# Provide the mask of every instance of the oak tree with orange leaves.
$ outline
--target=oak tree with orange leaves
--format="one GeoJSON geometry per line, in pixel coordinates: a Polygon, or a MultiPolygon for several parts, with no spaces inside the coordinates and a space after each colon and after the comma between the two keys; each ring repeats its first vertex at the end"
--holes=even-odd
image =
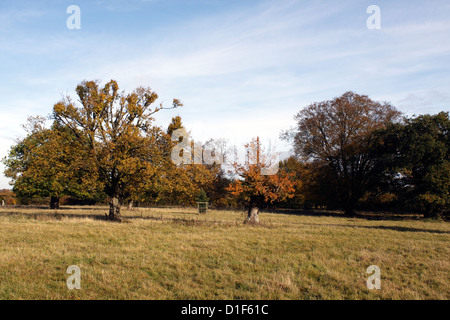
{"type": "Polygon", "coordinates": [[[229,192],[247,202],[248,208],[248,215],[246,221],[248,223],[259,223],[259,213],[260,209],[264,204],[271,203],[275,201],[282,201],[293,196],[295,191],[294,187],[294,183],[291,179],[292,175],[284,171],[272,172],[270,168],[274,166],[273,159],[273,155],[264,153],[261,147],[259,136],[245,146],[247,152],[245,164],[240,164],[236,162],[233,165],[235,171],[239,176],[227,189],[229,192]],[[264,174],[266,170],[270,174],[264,174]]]}
{"type": "Polygon", "coordinates": [[[160,154],[150,151],[155,150],[154,146],[152,116],[163,109],[170,109],[182,106],[182,104],[178,99],[174,99],[171,107],[166,108],[161,104],[153,106],[159,96],[149,88],[139,87],[130,93],[120,92],[116,81],[112,80],[101,87],[99,81],[84,81],[77,86],[76,91],[81,105],[78,106],[68,97],[54,105],[53,112],[54,119],[67,128],[82,142],[79,146],[83,152],[88,154],[87,160],[98,172],[99,181],[110,200],[110,206],[108,218],[115,221],[121,221],[120,205],[124,198],[135,191],[132,187],[137,186],[148,179],[154,176],[157,169],[156,163],[161,160],[160,154]]]}
{"type": "Polygon", "coordinates": [[[355,205],[373,181],[377,169],[378,155],[372,152],[373,139],[371,134],[376,130],[384,128],[387,124],[398,119],[401,113],[388,103],[372,101],[367,95],[360,95],[353,92],[347,92],[341,96],[334,99],[311,104],[300,111],[295,117],[298,126],[292,131],[285,133],[284,138],[293,138],[295,152],[298,157],[308,161],[315,161],[319,162],[330,171],[333,181],[329,182],[336,186],[334,192],[339,198],[341,206],[344,210],[346,215],[351,216],[355,215],[355,205]]]}

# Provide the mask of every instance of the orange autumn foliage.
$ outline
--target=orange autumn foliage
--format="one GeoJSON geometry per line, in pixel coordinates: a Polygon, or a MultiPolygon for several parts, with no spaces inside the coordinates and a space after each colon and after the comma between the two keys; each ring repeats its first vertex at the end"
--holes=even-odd
{"type": "Polygon", "coordinates": [[[292,180],[293,174],[282,171],[278,171],[275,175],[263,175],[262,172],[273,164],[270,160],[271,157],[262,151],[259,138],[252,140],[249,144],[245,145],[247,152],[247,158],[244,165],[235,162],[233,165],[236,173],[240,178],[235,180],[227,189],[229,192],[247,202],[252,206],[260,206],[265,203],[272,203],[276,201],[282,201],[293,196],[295,191],[294,187],[296,183],[292,180]]]}

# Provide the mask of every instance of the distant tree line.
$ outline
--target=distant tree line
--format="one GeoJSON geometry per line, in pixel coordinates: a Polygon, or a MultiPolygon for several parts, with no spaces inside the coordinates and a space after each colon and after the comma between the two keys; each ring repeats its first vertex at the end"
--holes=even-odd
{"type": "MultiPolygon", "coordinates": [[[[200,164],[175,164],[171,158],[175,146],[188,136],[178,139],[173,139],[173,132],[181,129],[187,131],[180,117],[174,117],[166,130],[153,124],[153,115],[161,110],[181,107],[182,103],[175,98],[171,106],[155,105],[158,96],[149,88],[138,88],[130,93],[120,92],[117,83],[112,80],[102,87],[98,81],[84,81],[77,86],[78,104],[66,97],[54,105],[49,128],[45,124],[48,119],[41,117],[31,117],[25,127],[28,135],[12,147],[7,157],[2,160],[6,167],[5,175],[11,179],[16,200],[21,204],[36,198],[47,198],[51,208],[58,208],[62,198],[81,203],[109,202],[108,219],[121,220],[120,205],[194,205],[199,194],[206,195],[213,206],[233,208],[242,206],[248,209],[248,222],[257,222],[260,208],[271,206],[305,209],[312,208],[342,209],[347,216],[354,216],[357,210],[395,210],[422,213],[427,217],[436,218],[448,213],[450,205],[449,114],[445,112],[408,118],[404,117],[391,104],[372,101],[366,96],[348,92],[337,98],[305,106],[295,117],[297,126],[282,133],[282,138],[292,143],[294,155],[280,162],[278,171],[270,175],[260,174],[270,163],[270,154],[264,151],[258,137],[246,144],[247,156],[244,163],[234,162],[230,173],[219,163],[200,160],[200,164]]],[[[223,142],[211,140],[199,146],[223,152],[223,142]]],[[[183,142],[193,145],[193,140],[183,142]]]]}
{"type": "Polygon", "coordinates": [[[366,96],[359,95],[352,92],[348,92],[336,99],[313,104],[303,109],[296,115],[297,127],[283,133],[283,137],[293,142],[295,152],[295,156],[283,161],[281,168],[294,174],[296,183],[294,197],[283,204],[293,207],[322,207],[343,209],[348,216],[353,216],[357,208],[363,209],[391,211],[395,210],[422,213],[427,217],[437,218],[450,211],[450,180],[449,137],[450,121],[448,112],[441,112],[435,115],[422,115],[410,118],[402,117],[400,113],[388,103],[380,103],[372,101],[366,96]]]}

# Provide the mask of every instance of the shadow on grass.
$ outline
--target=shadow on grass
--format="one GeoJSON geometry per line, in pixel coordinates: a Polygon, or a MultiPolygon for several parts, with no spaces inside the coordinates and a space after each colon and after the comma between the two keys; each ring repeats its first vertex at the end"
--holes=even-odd
{"type": "Polygon", "coordinates": [[[41,220],[60,220],[64,218],[84,219],[87,218],[95,220],[107,220],[105,215],[90,214],[66,214],[57,212],[53,213],[40,213],[18,212],[10,212],[6,211],[4,212],[0,212],[0,216],[6,216],[4,217],[13,216],[17,216],[26,217],[30,219],[41,220]]]}
{"type": "Polygon", "coordinates": [[[388,226],[356,226],[361,228],[376,229],[381,229],[397,231],[402,232],[423,232],[441,234],[450,234],[450,232],[446,231],[436,230],[423,229],[415,228],[404,227],[388,226]]]}
{"type": "MultiPolygon", "coordinates": [[[[115,222],[109,220],[104,207],[90,208],[77,208],[77,210],[81,209],[95,211],[103,211],[103,214],[81,214],[61,213],[62,208],[50,213],[40,213],[24,212],[6,211],[0,212],[0,216],[19,216],[41,221],[50,220],[62,220],[63,218],[74,219],[88,219],[115,222]]],[[[189,219],[170,217],[164,217],[164,215],[148,215],[144,216],[136,211],[136,215],[132,215],[122,216],[124,222],[128,222],[132,220],[137,219],[160,221],[170,221],[181,224],[190,225],[208,224],[212,225],[217,224],[229,224],[231,223],[220,221],[204,221],[200,218],[204,215],[200,214],[196,214],[197,219],[189,219]]],[[[316,226],[374,229],[389,230],[401,232],[422,232],[440,234],[450,234],[450,231],[435,230],[396,226],[368,226],[344,224],[328,224],[297,222],[293,224],[316,226]]],[[[264,210],[263,213],[292,215],[301,216],[326,217],[349,218],[339,211],[313,210],[271,209],[273,210],[264,210]]],[[[377,213],[363,213],[351,218],[370,220],[388,221],[411,220],[420,220],[420,216],[416,215],[401,216],[397,215],[389,215],[377,213]]],[[[32,207],[27,206],[23,208],[48,209],[47,207],[34,206],[32,207]]],[[[187,214],[191,215],[196,213],[189,212],[172,212],[178,214],[187,214]]],[[[66,210],[75,208],[65,207],[66,210]]],[[[236,224],[235,222],[230,224],[236,224]]]]}
{"type": "Polygon", "coordinates": [[[443,234],[450,234],[450,232],[448,231],[436,230],[427,229],[415,228],[406,227],[392,226],[370,226],[352,225],[330,224],[305,223],[300,223],[298,224],[313,226],[323,226],[334,227],[353,228],[374,229],[389,230],[401,232],[422,232],[426,233],[443,234]]]}
{"type": "MultiPolygon", "coordinates": [[[[263,212],[274,214],[281,214],[301,216],[324,217],[333,217],[349,219],[351,218],[374,221],[419,221],[423,219],[422,215],[416,214],[402,214],[380,213],[360,213],[353,217],[344,216],[343,212],[338,211],[318,210],[305,210],[283,209],[276,209],[274,210],[268,210],[263,212]]],[[[299,223],[305,225],[324,226],[354,228],[376,229],[389,230],[401,232],[422,232],[440,234],[450,234],[450,232],[446,231],[415,228],[395,226],[366,226],[354,225],[332,224],[299,223]]]]}
{"type": "Polygon", "coordinates": [[[389,221],[417,220],[421,220],[423,217],[423,215],[417,214],[402,214],[398,213],[374,212],[357,212],[355,216],[351,217],[344,215],[343,211],[335,210],[314,210],[284,209],[271,209],[265,210],[262,212],[277,214],[281,214],[302,216],[323,217],[333,217],[349,219],[351,218],[368,220],[389,221]]]}
{"type": "MultiPolygon", "coordinates": [[[[0,216],[9,217],[15,216],[20,217],[25,217],[28,219],[32,219],[41,221],[50,220],[62,220],[63,218],[74,219],[91,219],[95,220],[117,222],[115,221],[109,220],[105,208],[97,208],[104,212],[101,214],[80,214],[62,213],[60,209],[54,211],[56,212],[42,213],[24,212],[6,211],[0,212],[0,216]]],[[[164,215],[140,215],[137,211],[135,215],[130,215],[122,216],[122,222],[127,222],[127,220],[141,219],[146,220],[169,221],[182,222],[203,221],[199,219],[183,219],[170,217],[164,217],[164,215]]],[[[194,213],[180,212],[175,213],[182,214],[188,214],[192,216],[194,213]]],[[[197,218],[199,218],[205,215],[197,214],[197,218]]],[[[37,209],[40,207],[31,207],[37,209]]],[[[220,221],[211,221],[217,223],[220,221]]]]}
{"type": "Polygon", "coordinates": [[[9,205],[11,206],[4,206],[4,208],[23,209],[30,209],[49,210],[53,210],[58,211],[63,210],[67,211],[68,210],[81,210],[98,211],[105,210],[105,207],[97,206],[80,206],[72,205],[74,206],[68,205],[61,206],[57,209],[50,209],[49,206],[39,205],[13,205],[15,206],[9,205]]]}

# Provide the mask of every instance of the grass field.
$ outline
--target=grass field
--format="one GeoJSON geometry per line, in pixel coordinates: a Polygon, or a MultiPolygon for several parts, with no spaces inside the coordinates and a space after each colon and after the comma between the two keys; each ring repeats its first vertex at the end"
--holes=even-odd
{"type": "Polygon", "coordinates": [[[425,221],[410,219],[388,219],[346,218],[338,214],[325,215],[261,213],[261,226],[244,225],[245,212],[212,210],[201,216],[192,208],[122,210],[123,216],[128,218],[126,223],[112,223],[100,219],[108,209],[104,207],[69,207],[54,211],[36,208],[15,208],[1,207],[0,212],[0,299],[296,299],[450,299],[450,224],[446,222],[425,221]],[[365,284],[369,275],[365,271],[372,264],[381,268],[381,290],[369,290],[365,284]],[[69,265],[78,265],[81,271],[81,290],[69,290],[65,284],[70,275],[65,272],[69,265]]]}

